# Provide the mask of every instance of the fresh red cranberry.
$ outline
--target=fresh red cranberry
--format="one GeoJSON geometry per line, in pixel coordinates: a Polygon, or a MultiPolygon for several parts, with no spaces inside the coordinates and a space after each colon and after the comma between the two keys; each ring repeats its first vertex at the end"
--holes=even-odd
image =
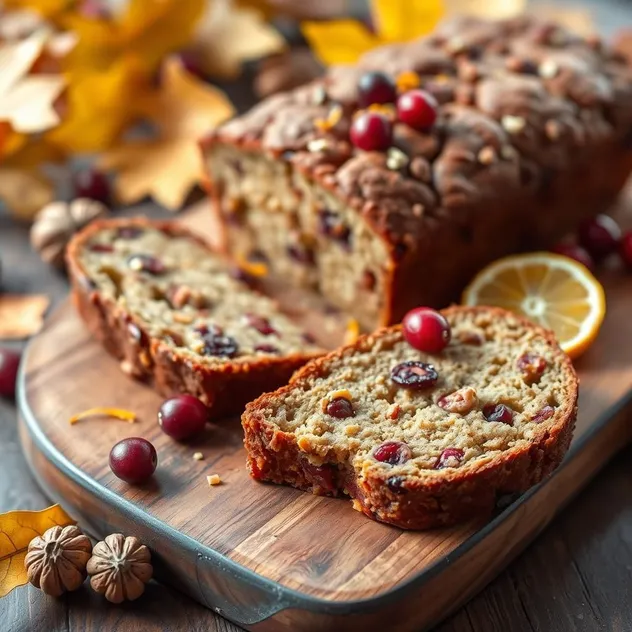
{"type": "Polygon", "coordinates": [[[0,396],[8,398],[14,398],[18,371],[21,357],[19,353],[10,349],[4,348],[0,348],[0,396]]]}
{"type": "Polygon", "coordinates": [[[73,184],[76,197],[81,198],[87,198],[98,201],[104,204],[109,204],[111,197],[109,180],[105,174],[93,168],[86,168],[75,173],[73,179],[73,184]]]}
{"type": "Polygon", "coordinates": [[[339,419],[353,417],[355,414],[352,403],[347,399],[343,397],[337,397],[328,402],[326,409],[326,413],[331,416],[339,419]]]}
{"type": "Polygon", "coordinates": [[[358,115],[354,120],[351,126],[350,137],[353,144],[360,149],[367,151],[384,151],[390,147],[392,140],[392,125],[388,118],[383,115],[376,112],[367,111],[358,115]]]}
{"type": "Polygon", "coordinates": [[[161,406],[158,413],[158,422],[164,433],[177,440],[182,440],[187,439],[199,433],[204,429],[209,417],[209,409],[199,399],[191,395],[183,394],[164,401],[161,406]]]}
{"type": "Polygon", "coordinates": [[[402,464],[412,458],[412,452],[410,448],[406,443],[395,441],[389,441],[384,443],[374,450],[373,456],[376,460],[387,463],[391,465],[397,465],[402,464]]]}
{"type": "Polygon", "coordinates": [[[371,71],[363,74],[360,78],[358,84],[358,103],[361,108],[365,108],[373,104],[380,104],[393,103],[397,97],[397,91],[395,83],[389,75],[378,71],[371,71]]]}
{"type": "Polygon", "coordinates": [[[402,323],[402,331],[405,339],[414,348],[427,353],[439,353],[446,347],[451,338],[451,330],[448,322],[443,315],[436,311],[429,308],[421,307],[409,311],[405,316],[402,323]]]}
{"type": "Polygon", "coordinates": [[[513,425],[513,413],[511,409],[503,404],[489,404],[484,406],[482,412],[487,421],[504,423],[509,425],[513,425]]]}
{"type": "Polygon", "coordinates": [[[578,234],[578,238],[580,243],[593,257],[597,261],[601,260],[618,249],[621,238],[621,229],[615,220],[608,215],[600,214],[593,218],[585,221],[580,226],[578,234]]]}
{"type": "Polygon", "coordinates": [[[423,90],[415,89],[402,94],[397,101],[397,116],[400,121],[419,131],[424,131],[430,129],[434,124],[437,118],[437,114],[438,104],[435,98],[429,93],[423,90]]]}
{"type": "Polygon", "coordinates": [[[239,347],[235,339],[230,336],[211,330],[206,333],[202,334],[202,336],[204,343],[203,353],[206,355],[232,358],[238,353],[239,347]]]}
{"type": "Polygon", "coordinates": [[[627,267],[632,270],[632,231],[628,231],[622,236],[619,250],[621,258],[626,266],[627,267]]]}
{"type": "Polygon", "coordinates": [[[416,390],[428,388],[434,385],[438,379],[438,374],[433,365],[416,361],[409,361],[396,365],[391,371],[391,379],[396,383],[406,388],[416,390]]]}
{"type": "Polygon", "coordinates": [[[457,467],[461,462],[464,456],[464,450],[457,448],[448,448],[442,451],[435,464],[433,469],[441,469],[449,467],[457,467]]]}
{"type": "Polygon", "coordinates": [[[136,484],[141,483],[149,479],[153,474],[157,465],[157,454],[153,445],[145,439],[137,437],[127,438],[114,445],[110,453],[109,460],[110,467],[113,473],[119,478],[131,484],[136,484]]]}
{"type": "Polygon", "coordinates": [[[542,408],[531,417],[531,421],[539,423],[548,419],[554,415],[555,409],[551,406],[547,405],[542,408]]]}
{"type": "Polygon", "coordinates": [[[166,267],[159,259],[153,256],[144,254],[136,254],[128,258],[128,266],[133,270],[139,272],[145,272],[154,275],[159,275],[166,272],[166,267]]]}
{"type": "Polygon", "coordinates": [[[281,352],[280,351],[276,346],[268,344],[262,344],[254,347],[254,351],[258,352],[273,354],[278,354],[281,352]]]}
{"type": "Polygon", "coordinates": [[[250,313],[245,315],[245,317],[247,324],[255,329],[260,333],[265,336],[274,335],[278,336],[279,334],[277,330],[271,325],[269,320],[265,317],[250,313]]]}
{"type": "Polygon", "coordinates": [[[114,248],[112,245],[103,243],[93,243],[88,246],[88,248],[91,252],[102,253],[110,253],[114,252],[114,248]]]}
{"type": "Polygon", "coordinates": [[[589,252],[580,245],[574,244],[561,243],[553,248],[553,252],[570,258],[582,264],[592,272],[595,270],[595,263],[589,252]]]}

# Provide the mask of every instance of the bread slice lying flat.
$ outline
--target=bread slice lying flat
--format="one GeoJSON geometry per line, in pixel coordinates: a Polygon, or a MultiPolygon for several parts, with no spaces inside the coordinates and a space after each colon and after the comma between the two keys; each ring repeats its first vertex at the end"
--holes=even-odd
{"type": "Polygon", "coordinates": [[[123,370],[133,377],[151,382],[165,396],[186,392],[196,396],[210,406],[213,418],[241,412],[246,402],[287,382],[292,373],[305,362],[323,353],[300,328],[279,311],[274,301],[254,291],[235,278],[228,266],[212,252],[201,239],[176,224],[138,218],[97,221],[74,237],[67,251],[67,261],[75,305],[92,333],[120,363],[123,370]]]}
{"type": "Polygon", "coordinates": [[[521,318],[496,308],[453,307],[443,311],[452,328],[452,341],[441,353],[430,355],[414,349],[404,340],[400,326],[386,328],[311,362],[295,374],[290,384],[249,404],[242,418],[250,472],[255,479],[287,484],[318,494],[351,496],[355,508],[378,520],[409,529],[431,528],[492,514],[499,497],[524,491],[546,477],[559,465],[570,444],[576,416],[578,381],[570,361],[549,332],[521,318]]]}

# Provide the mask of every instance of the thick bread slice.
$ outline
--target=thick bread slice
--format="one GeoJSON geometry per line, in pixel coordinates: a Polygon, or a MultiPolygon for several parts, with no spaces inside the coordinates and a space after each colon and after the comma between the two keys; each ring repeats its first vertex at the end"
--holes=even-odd
{"type": "Polygon", "coordinates": [[[436,356],[423,353],[406,344],[399,326],[383,329],[308,364],[293,377],[290,384],[249,404],[242,418],[250,471],[255,479],[288,484],[318,494],[352,496],[354,507],[375,519],[409,529],[432,528],[492,514],[499,497],[524,491],[547,476],[559,465],[570,443],[576,416],[578,381],[570,360],[560,349],[551,333],[502,309],[481,307],[454,307],[443,311],[452,326],[452,342],[436,356]],[[418,389],[400,382],[416,382],[418,389]]]}
{"type": "Polygon", "coordinates": [[[253,291],[234,277],[224,262],[213,254],[201,239],[176,224],[137,218],[97,221],[75,236],[68,248],[67,261],[75,305],[93,334],[120,361],[122,369],[133,377],[151,382],[165,396],[180,393],[189,393],[198,397],[211,407],[211,414],[215,418],[243,411],[244,405],[258,395],[286,383],[293,371],[322,352],[301,329],[278,310],[274,301],[253,291]]]}

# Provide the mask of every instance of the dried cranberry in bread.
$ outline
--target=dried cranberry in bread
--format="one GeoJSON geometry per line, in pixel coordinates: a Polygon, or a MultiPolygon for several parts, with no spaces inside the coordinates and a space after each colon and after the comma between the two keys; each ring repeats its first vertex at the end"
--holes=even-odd
{"type": "Polygon", "coordinates": [[[75,305],[91,331],[120,362],[123,370],[134,377],[152,382],[162,395],[190,393],[210,405],[213,418],[243,411],[244,404],[263,392],[285,384],[295,369],[321,353],[300,328],[278,310],[274,301],[253,291],[234,278],[225,263],[211,252],[201,239],[176,224],[138,218],[96,221],[76,236],[68,247],[67,260],[75,305]]]}
{"type": "Polygon", "coordinates": [[[320,495],[350,495],[355,507],[374,519],[409,529],[433,528],[491,514],[500,496],[523,492],[543,479],[559,465],[570,443],[576,416],[578,381],[569,358],[560,349],[551,333],[502,309],[482,307],[454,307],[443,311],[452,328],[452,341],[440,354],[428,355],[406,344],[399,326],[383,329],[305,365],[292,379],[290,384],[249,404],[242,418],[250,472],[257,480],[285,483],[320,495]]]}
{"type": "Polygon", "coordinates": [[[597,214],[614,201],[632,169],[632,69],[596,37],[582,38],[559,26],[530,16],[494,22],[462,17],[442,23],[434,33],[411,42],[391,44],[367,53],[355,66],[332,66],[324,77],[288,93],[276,95],[216,130],[203,146],[216,215],[224,227],[226,249],[243,256],[254,250],[267,254],[271,271],[295,284],[316,287],[332,303],[352,314],[367,329],[398,322],[415,305],[444,306],[454,299],[477,270],[500,256],[519,250],[547,248],[589,216],[597,214]],[[371,113],[373,125],[358,109],[396,98],[395,83],[401,91],[417,85],[432,95],[438,104],[436,113],[428,111],[428,100],[409,98],[396,109],[392,102],[371,113]]]}

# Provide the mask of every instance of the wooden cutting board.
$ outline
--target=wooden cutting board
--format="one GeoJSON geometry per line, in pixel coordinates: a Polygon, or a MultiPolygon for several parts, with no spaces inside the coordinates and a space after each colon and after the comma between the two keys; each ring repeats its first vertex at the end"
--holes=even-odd
{"type": "MultiPolygon", "coordinates": [[[[491,521],[426,532],[407,532],[372,521],[352,509],[348,500],[317,497],[288,488],[254,483],[246,473],[241,429],[238,418],[209,427],[205,435],[191,444],[176,444],[159,430],[155,417],[162,398],[120,373],[117,363],[93,342],[68,302],[50,317],[43,332],[32,341],[24,359],[20,380],[21,439],[33,473],[50,496],[64,505],[93,536],[119,531],[137,536],[153,549],[158,576],[239,625],[260,631],[371,630],[425,630],[470,598],[497,574],[632,436],[632,276],[614,268],[600,275],[607,292],[608,314],[597,342],[576,364],[581,377],[580,410],[575,437],[565,462],[549,479],[499,511],[491,521]],[[131,487],[114,477],[107,464],[111,445],[127,436],[144,436],[156,446],[160,462],[154,480],[142,487],[131,487]],[[67,421],[73,414],[95,406],[117,406],[135,411],[140,419],[134,426],[115,420],[88,420],[71,427],[67,421]],[[205,478],[210,472],[220,474],[224,484],[209,489],[205,478]],[[203,462],[192,459],[197,450],[205,455],[203,462]]],[[[333,346],[343,335],[345,321],[308,297],[272,288],[295,317],[333,346]]],[[[196,208],[185,220],[202,231],[207,224],[205,208],[196,208]]]]}

